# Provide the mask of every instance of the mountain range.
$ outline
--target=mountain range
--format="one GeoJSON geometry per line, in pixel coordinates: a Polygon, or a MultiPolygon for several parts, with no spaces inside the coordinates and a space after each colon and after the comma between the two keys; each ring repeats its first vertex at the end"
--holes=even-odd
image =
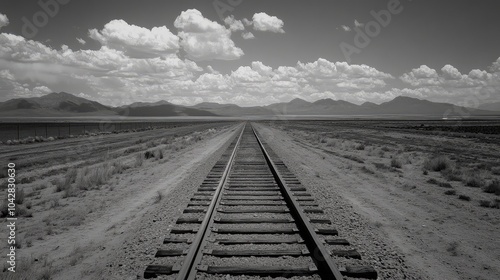
{"type": "Polygon", "coordinates": [[[41,97],[13,99],[0,103],[0,117],[15,116],[19,117],[24,116],[38,117],[47,116],[99,116],[116,115],[140,117],[196,116],[261,116],[284,115],[387,115],[447,116],[451,117],[500,115],[500,102],[487,104],[477,109],[458,106],[446,103],[439,103],[408,97],[400,96],[390,101],[379,104],[368,102],[358,105],[342,100],[322,99],[314,102],[310,102],[297,98],[289,102],[277,103],[265,106],[242,107],[234,104],[224,104],[205,102],[192,106],[184,106],[173,104],[167,101],[160,101],[152,103],[138,102],[119,107],[111,107],[61,91],[60,93],[51,93],[41,97]]]}

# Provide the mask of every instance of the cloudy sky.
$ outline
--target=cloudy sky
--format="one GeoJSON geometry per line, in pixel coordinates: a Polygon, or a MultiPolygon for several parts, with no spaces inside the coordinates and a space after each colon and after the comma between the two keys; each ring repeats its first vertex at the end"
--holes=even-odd
{"type": "Polygon", "coordinates": [[[500,0],[473,1],[453,0],[326,0],[318,1],[274,0],[180,0],[176,1],[132,0],[44,0],[38,1],[0,0],[0,101],[22,97],[40,96],[52,92],[65,91],[109,105],[122,105],[137,101],[167,100],[174,103],[190,105],[202,102],[234,103],[245,106],[285,102],[297,97],[312,101],[324,98],[340,99],[359,104],[368,101],[380,103],[401,95],[474,107],[479,104],[500,101],[500,0]]]}

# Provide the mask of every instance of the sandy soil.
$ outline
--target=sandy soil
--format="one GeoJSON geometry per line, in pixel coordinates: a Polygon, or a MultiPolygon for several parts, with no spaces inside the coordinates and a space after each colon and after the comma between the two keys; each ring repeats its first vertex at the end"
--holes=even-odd
{"type": "Polygon", "coordinates": [[[273,149],[309,190],[338,226],[341,235],[353,242],[366,260],[376,267],[383,279],[498,279],[500,272],[500,242],[499,238],[500,222],[500,209],[480,207],[479,202],[495,200],[498,196],[484,192],[479,188],[468,187],[465,182],[471,174],[480,174],[479,178],[485,184],[498,178],[499,155],[498,142],[476,138],[464,138],[460,135],[423,135],[415,132],[318,123],[273,122],[258,126],[261,133],[273,149]],[[461,178],[451,181],[444,172],[429,172],[424,176],[423,167],[425,160],[437,153],[447,155],[453,168],[458,169],[461,178]],[[445,188],[429,183],[430,179],[451,184],[445,188]],[[391,167],[392,158],[402,162],[401,167],[391,167]],[[467,195],[472,200],[466,201],[458,199],[458,195],[467,195]],[[446,190],[454,190],[453,195],[444,195],[446,190]]]}
{"type": "MultiPolygon", "coordinates": [[[[203,124],[174,129],[149,131],[118,136],[100,137],[97,150],[105,148],[107,153],[97,153],[84,149],[89,156],[79,162],[70,160],[59,162],[53,159],[68,158],[68,153],[55,148],[56,142],[36,144],[24,147],[31,151],[32,161],[28,158],[27,163],[42,162],[34,165],[26,165],[18,175],[26,180],[19,187],[23,189],[26,197],[20,207],[25,212],[18,222],[18,271],[15,275],[5,272],[0,275],[1,279],[137,279],[153,256],[157,246],[161,244],[162,228],[166,228],[185,206],[186,202],[217,159],[227,142],[234,134],[236,127],[233,123],[219,124],[203,124]],[[98,169],[108,168],[112,170],[100,185],[90,189],[78,188],[80,174],[85,168],[98,169]],[[66,178],[72,168],[76,170],[77,176],[70,190],[57,191],[57,181],[66,178]],[[150,150],[155,157],[147,159],[143,155],[150,150]],[[161,150],[162,158],[158,157],[161,150]],[[46,151],[54,149],[52,153],[46,151]]],[[[16,160],[22,163],[24,158],[6,150],[1,153],[5,160],[16,160]]],[[[63,146],[71,146],[83,139],[67,139],[63,146]]],[[[2,235],[6,234],[2,227],[2,235]]],[[[2,247],[2,254],[6,253],[2,247]]]]}

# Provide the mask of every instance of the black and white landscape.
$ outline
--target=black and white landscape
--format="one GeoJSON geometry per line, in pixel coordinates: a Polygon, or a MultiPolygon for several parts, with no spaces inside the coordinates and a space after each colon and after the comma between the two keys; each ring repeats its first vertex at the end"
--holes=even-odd
{"type": "Polygon", "coordinates": [[[0,5],[0,199],[1,279],[388,279],[498,279],[500,271],[500,61],[500,2],[488,1],[335,0],[331,1],[261,0],[118,1],[48,0],[33,1],[1,0],[0,5]]]}

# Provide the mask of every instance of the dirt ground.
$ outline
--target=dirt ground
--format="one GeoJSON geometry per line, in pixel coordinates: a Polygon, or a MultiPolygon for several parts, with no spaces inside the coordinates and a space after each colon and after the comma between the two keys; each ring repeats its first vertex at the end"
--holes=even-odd
{"type": "Polygon", "coordinates": [[[492,141],[491,137],[476,137],[450,133],[442,135],[425,134],[413,131],[389,129],[340,123],[316,122],[281,122],[277,121],[258,126],[264,138],[287,165],[329,213],[331,219],[337,223],[341,235],[355,243],[365,259],[376,267],[383,279],[498,279],[500,272],[500,210],[498,206],[498,195],[484,192],[483,188],[499,178],[500,141],[492,141]],[[426,163],[436,155],[448,158],[447,168],[439,172],[425,169],[426,163]],[[479,186],[469,183],[477,179],[479,186]],[[480,207],[487,202],[491,207],[480,207]]]}
{"type": "MultiPolygon", "coordinates": [[[[2,161],[16,162],[21,167],[18,171],[19,189],[23,189],[24,199],[17,207],[20,213],[17,232],[17,248],[18,265],[16,275],[5,271],[0,274],[1,279],[136,279],[153,256],[162,236],[162,227],[169,227],[165,223],[177,217],[196,187],[218,158],[228,139],[233,136],[236,128],[234,123],[207,123],[191,126],[104,136],[97,139],[79,138],[20,146],[1,146],[2,161]],[[93,144],[74,153],[68,152],[89,142],[93,144]],[[93,173],[88,170],[105,170],[99,173],[93,173]],[[101,178],[100,182],[91,178],[101,178]]],[[[6,230],[2,227],[2,236],[7,236],[6,230]]],[[[1,255],[8,254],[3,246],[1,255]]]]}
{"type": "MultiPolygon", "coordinates": [[[[482,190],[500,178],[498,137],[490,136],[466,136],[452,133],[438,134],[379,126],[324,122],[262,122],[256,126],[264,139],[296,175],[336,225],[341,238],[347,238],[362,255],[367,264],[374,266],[380,274],[380,279],[497,279],[500,274],[500,210],[494,207],[499,196],[482,190]],[[437,154],[446,158],[446,168],[437,172],[426,167],[437,154]]],[[[166,232],[172,226],[203,179],[235,136],[238,123],[207,123],[165,130],[147,131],[90,138],[78,138],[20,146],[0,146],[1,164],[13,161],[19,165],[18,178],[24,191],[24,201],[20,203],[18,265],[18,274],[0,273],[1,279],[141,279],[146,266],[154,261],[154,255],[166,232]]],[[[6,228],[1,228],[0,233],[6,237],[6,228]]]]}

